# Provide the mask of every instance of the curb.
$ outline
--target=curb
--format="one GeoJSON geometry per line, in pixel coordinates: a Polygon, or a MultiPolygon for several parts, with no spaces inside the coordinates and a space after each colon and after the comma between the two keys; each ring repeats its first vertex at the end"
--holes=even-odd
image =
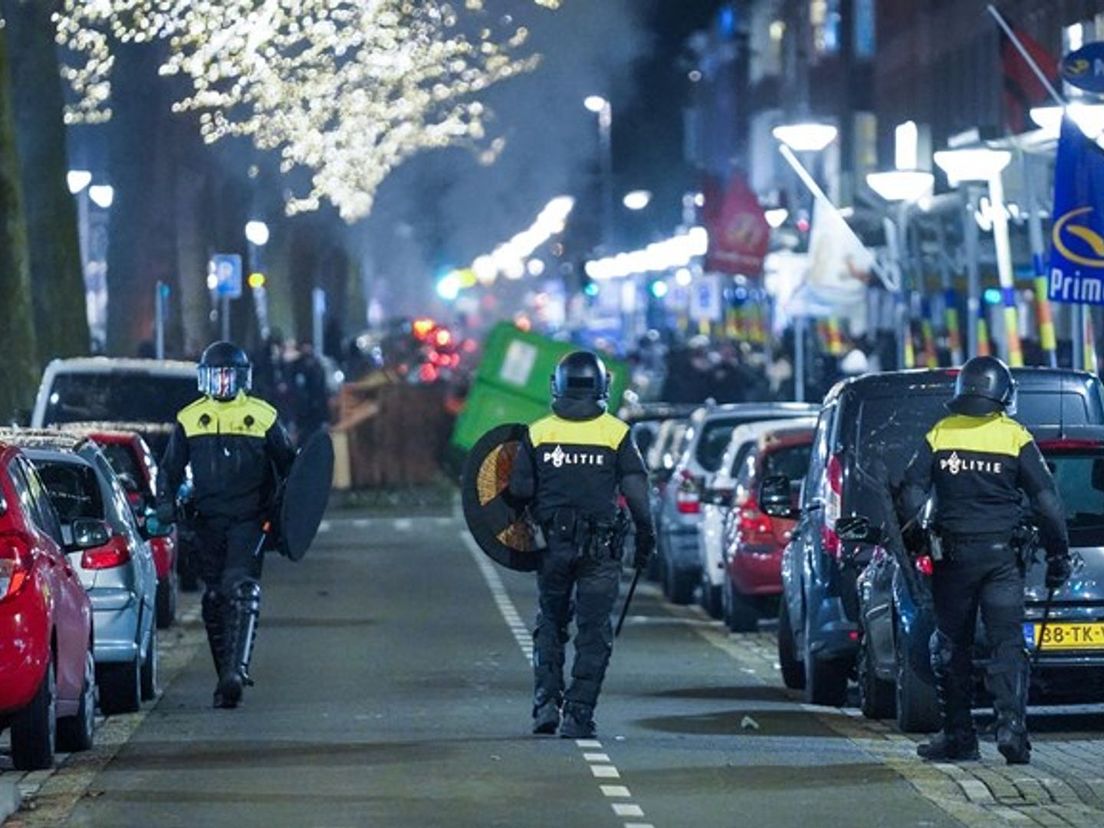
{"type": "Polygon", "coordinates": [[[19,789],[13,781],[0,780],[0,822],[2,822],[9,816],[19,810],[21,802],[21,797],[19,789]]]}

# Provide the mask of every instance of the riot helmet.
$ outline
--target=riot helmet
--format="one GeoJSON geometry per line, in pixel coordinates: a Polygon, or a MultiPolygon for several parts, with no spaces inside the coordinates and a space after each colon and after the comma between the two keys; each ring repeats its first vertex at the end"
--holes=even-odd
{"type": "Polygon", "coordinates": [[[583,400],[604,401],[608,398],[610,381],[608,373],[602,360],[594,353],[587,351],[578,351],[567,355],[560,360],[551,378],[551,389],[553,398],[558,399],[566,398],[583,400]]]}
{"type": "Polygon", "coordinates": [[[241,392],[250,390],[252,385],[252,367],[248,356],[242,349],[230,342],[219,341],[210,345],[204,350],[198,368],[198,388],[200,392],[215,399],[225,401],[233,399],[241,392]]]}
{"type": "Polygon", "coordinates": [[[980,356],[969,359],[960,371],[956,380],[955,397],[946,405],[953,413],[974,416],[984,416],[1001,411],[1015,413],[1016,384],[1008,367],[1000,359],[990,356],[980,356]]]}

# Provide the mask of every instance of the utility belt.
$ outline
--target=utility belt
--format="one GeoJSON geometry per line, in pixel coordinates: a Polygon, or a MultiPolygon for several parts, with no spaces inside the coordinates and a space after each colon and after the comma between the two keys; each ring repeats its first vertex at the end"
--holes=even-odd
{"type": "Polygon", "coordinates": [[[568,543],[586,557],[620,559],[629,528],[629,523],[623,512],[619,511],[613,519],[605,520],[584,514],[572,509],[561,508],[554,511],[540,523],[546,538],[568,543]]]}
{"type": "Polygon", "coordinates": [[[934,561],[951,562],[962,561],[987,552],[998,552],[1010,549],[1023,564],[1025,557],[1034,554],[1034,541],[1018,529],[1013,532],[973,533],[945,533],[937,530],[930,535],[931,556],[934,561]]]}

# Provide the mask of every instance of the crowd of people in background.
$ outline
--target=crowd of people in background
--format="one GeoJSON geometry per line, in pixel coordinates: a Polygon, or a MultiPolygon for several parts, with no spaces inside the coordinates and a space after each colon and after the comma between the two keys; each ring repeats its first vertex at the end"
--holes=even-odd
{"type": "Polygon", "coordinates": [[[330,421],[329,397],[325,365],[309,342],[297,343],[293,340],[286,340],[278,330],[274,330],[265,342],[252,356],[254,393],[275,407],[297,445],[301,445],[315,432],[325,427],[330,421]]]}

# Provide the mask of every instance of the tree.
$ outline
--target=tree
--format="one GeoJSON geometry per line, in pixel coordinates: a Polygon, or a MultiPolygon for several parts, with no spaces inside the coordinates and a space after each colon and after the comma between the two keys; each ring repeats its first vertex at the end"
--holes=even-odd
{"type": "Polygon", "coordinates": [[[31,405],[37,377],[37,366],[28,269],[25,219],[23,214],[21,188],[11,100],[11,87],[6,38],[0,36],[0,295],[3,299],[3,323],[0,328],[0,417],[5,421],[20,411],[26,411],[31,405]]]}
{"type": "MultiPolygon", "coordinates": [[[[310,172],[310,185],[287,200],[289,213],[315,210],[327,199],[349,223],[369,214],[379,185],[395,167],[420,150],[481,142],[488,113],[477,97],[491,85],[535,67],[537,56],[518,57],[529,31],[506,14],[489,24],[482,0],[465,0],[461,11],[446,3],[393,0],[229,0],[217,3],[188,0],[66,0],[57,33],[82,60],[65,73],[80,99],[70,112],[72,120],[110,118],[116,44],[164,40],[171,46],[160,73],[184,77],[189,91],[175,103],[176,110],[199,111],[204,138],[212,142],[231,135],[248,135],[259,149],[277,151],[285,174],[301,168],[310,172]]],[[[560,0],[531,0],[539,6],[556,9],[560,0]]]]}
{"type": "Polygon", "coordinates": [[[60,9],[60,0],[3,0],[2,6],[7,30],[12,94],[26,223],[34,322],[37,335],[38,356],[43,359],[88,353],[89,335],[75,201],[68,190],[66,178],[68,164],[63,94],[52,13],[60,9]],[[42,81],[58,77],[57,83],[42,81]]]}

